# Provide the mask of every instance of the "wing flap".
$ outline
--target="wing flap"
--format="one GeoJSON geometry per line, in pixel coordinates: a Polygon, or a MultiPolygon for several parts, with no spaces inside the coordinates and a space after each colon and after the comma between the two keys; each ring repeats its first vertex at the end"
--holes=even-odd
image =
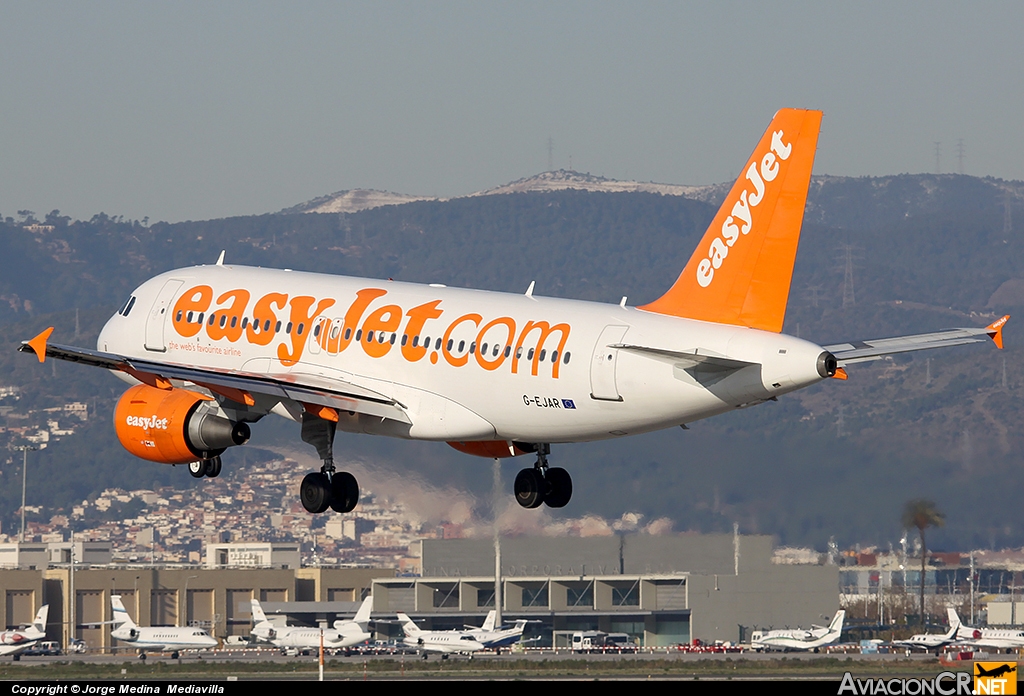
{"type": "Polygon", "coordinates": [[[898,337],[855,341],[823,346],[827,350],[835,356],[840,366],[875,360],[893,354],[950,347],[982,342],[989,337],[1002,349],[1002,329],[1010,315],[1006,315],[985,328],[957,328],[936,332],[898,337]]]}
{"type": "Polygon", "coordinates": [[[38,338],[23,342],[18,351],[36,354],[40,359],[53,358],[127,373],[144,382],[160,388],[169,388],[169,380],[187,381],[223,395],[236,392],[244,404],[246,395],[259,394],[278,399],[290,399],[298,402],[412,423],[401,404],[386,395],[334,378],[327,378],[314,375],[288,373],[273,375],[228,371],[132,358],[100,351],[48,343],[38,338]]]}

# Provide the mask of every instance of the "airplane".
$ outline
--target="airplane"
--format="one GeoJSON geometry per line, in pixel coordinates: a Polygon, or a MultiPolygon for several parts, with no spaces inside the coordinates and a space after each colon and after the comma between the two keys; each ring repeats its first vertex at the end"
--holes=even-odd
{"type": "Polygon", "coordinates": [[[482,644],[485,649],[499,650],[504,647],[509,647],[519,642],[522,637],[526,625],[530,621],[523,619],[517,620],[511,627],[503,628],[495,627],[496,615],[496,610],[490,610],[487,615],[481,627],[468,626],[464,632],[482,644]]]}
{"type": "Polygon", "coordinates": [[[958,625],[957,640],[973,646],[990,648],[998,650],[1004,649],[1008,650],[1024,648],[1024,631],[1011,629],[977,628],[966,626],[962,624],[956,611],[952,608],[947,608],[947,612],[950,623],[958,625]]]}
{"type": "Polygon", "coordinates": [[[828,627],[820,627],[816,626],[809,630],[801,629],[784,629],[765,631],[754,631],[751,638],[751,648],[761,651],[779,650],[787,651],[812,650],[816,652],[821,648],[837,642],[840,637],[845,616],[845,610],[839,610],[828,627]]]}
{"type": "Polygon", "coordinates": [[[449,654],[458,653],[465,653],[470,654],[484,650],[486,646],[467,631],[454,630],[438,631],[425,631],[419,628],[414,621],[404,613],[398,613],[397,617],[402,626],[405,637],[403,643],[415,648],[422,653],[424,660],[430,652],[441,653],[442,659],[447,659],[449,654]]]}
{"type": "Polygon", "coordinates": [[[48,614],[48,605],[43,605],[37,613],[32,623],[16,630],[0,632],[0,656],[12,655],[12,661],[19,661],[22,653],[46,638],[46,626],[48,614]]]}
{"type": "Polygon", "coordinates": [[[140,627],[130,617],[124,606],[120,595],[111,595],[111,602],[113,614],[111,637],[138,650],[140,658],[144,660],[147,651],[163,652],[170,651],[172,659],[178,659],[180,650],[198,650],[214,648],[218,643],[206,630],[195,627],[140,627]]]}
{"type": "Polygon", "coordinates": [[[524,508],[563,508],[573,496],[572,478],[566,469],[549,465],[552,444],[601,440],[665,429],[769,401],[830,378],[848,379],[846,367],[892,354],[993,340],[1000,349],[1006,316],[983,328],[962,328],[917,335],[825,345],[781,333],[822,115],[814,110],[778,110],[679,278],[662,297],[638,307],[535,296],[534,283],[521,295],[224,264],[225,251],[214,264],[168,271],[141,284],[103,328],[95,350],[49,343],[52,327],[20,345],[20,351],[107,369],[132,385],[115,406],[115,432],[121,444],[136,457],[163,464],[185,464],[194,478],[218,476],[223,452],[248,441],[252,425],[271,413],[300,422],[300,439],[315,448],[323,465],[303,478],[298,496],[309,513],[352,511],[360,495],[354,475],[335,469],[333,451],[337,431],[445,442],[461,452],[493,459],[533,454],[535,462],[518,472],[513,487],[516,501],[524,508]]]}
{"type": "Polygon", "coordinates": [[[959,628],[959,622],[952,622],[948,632],[944,634],[916,634],[905,640],[895,640],[891,641],[891,645],[908,649],[920,649],[926,651],[934,650],[938,653],[942,648],[957,642],[957,635],[959,628]]]}
{"type": "Polygon", "coordinates": [[[321,644],[321,635],[324,648],[336,650],[347,648],[369,640],[371,636],[367,629],[370,614],[372,607],[372,597],[367,597],[363,602],[353,620],[337,620],[332,628],[325,629],[309,627],[276,627],[267,618],[258,599],[253,598],[251,602],[253,618],[255,625],[251,633],[259,639],[284,649],[292,648],[303,649],[318,649],[321,644]]]}

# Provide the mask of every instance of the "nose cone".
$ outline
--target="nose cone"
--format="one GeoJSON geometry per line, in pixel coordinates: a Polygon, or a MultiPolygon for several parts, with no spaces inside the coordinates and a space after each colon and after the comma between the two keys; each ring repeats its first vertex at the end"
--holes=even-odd
{"type": "Polygon", "coordinates": [[[121,318],[117,313],[108,320],[99,334],[97,341],[97,350],[104,352],[109,352],[117,349],[111,347],[115,345],[115,321],[121,318]]]}

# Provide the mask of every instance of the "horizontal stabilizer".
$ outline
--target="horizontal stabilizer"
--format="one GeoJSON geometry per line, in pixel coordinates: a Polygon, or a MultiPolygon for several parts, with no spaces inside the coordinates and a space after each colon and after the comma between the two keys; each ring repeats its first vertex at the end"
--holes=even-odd
{"type": "Polygon", "coordinates": [[[981,328],[957,328],[931,333],[889,338],[865,340],[822,346],[835,356],[840,366],[875,360],[889,355],[938,348],[943,348],[981,342],[987,337],[992,339],[998,347],[1002,347],[1002,329],[1009,318],[1008,314],[987,327],[981,328]]]}
{"type": "Polygon", "coordinates": [[[688,367],[695,367],[700,366],[705,368],[716,369],[720,371],[735,371],[758,363],[746,362],[700,352],[701,348],[690,351],[676,351],[667,349],[625,344],[615,344],[608,347],[637,353],[677,364],[682,364],[688,367]]]}

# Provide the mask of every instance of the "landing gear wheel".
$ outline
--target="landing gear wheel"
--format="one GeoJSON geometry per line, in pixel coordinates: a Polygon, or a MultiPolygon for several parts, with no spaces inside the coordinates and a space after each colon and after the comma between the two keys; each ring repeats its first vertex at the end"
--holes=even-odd
{"type": "Polygon", "coordinates": [[[300,485],[300,499],[303,506],[310,513],[321,513],[327,510],[331,502],[331,490],[329,482],[325,474],[311,472],[304,477],[300,485]]]}
{"type": "Polygon", "coordinates": [[[188,470],[191,476],[195,478],[203,478],[205,475],[205,461],[203,460],[187,463],[188,470]]]}
{"type": "Polygon", "coordinates": [[[175,651],[171,653],[171,659],[176,660],[180,658],[179,652],[175,651]]]}
{"type": "Polygon", "coordinates": [[[215,478],[220,474],[222,466],[222,461],[220,456],[217,456],[203,461],[204,467],[204,474],[206,477],[215,478]]]}
{"type": "Polygon", "coordinates": [[[545,482],[539,470],[532,468],[528,468],[520,471],[515,479],[514,492],[516,500],[520,506],[529,509],[538,508],[544,501],[545,482]]]}
{"type": "Polygon", "coordinates": [[[336,472],[331,479],[331,493],[330,508],[336,512],[345,513],[352,511],[358,502],[359,494],[358,484],[354,476],[347,472],[336,472]]]}
{"type": "Polygon", "coordinates": [[[571,498],[572,492],[572,481],[568,472],[562,468],[549,468],[546,473],[546,493],[544,497],[544,502],[548,507],[555,508],[561,508],[565,506],[571,498]]]}

